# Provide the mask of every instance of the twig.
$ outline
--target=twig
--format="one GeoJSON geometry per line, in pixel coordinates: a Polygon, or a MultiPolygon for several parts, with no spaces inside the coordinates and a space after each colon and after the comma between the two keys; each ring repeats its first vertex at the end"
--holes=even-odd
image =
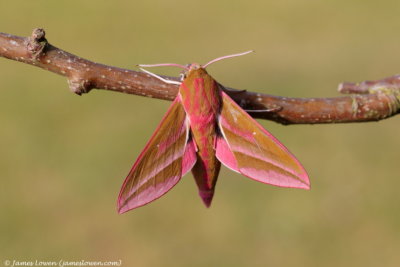
{"type": "MultiPolygon", "coordinates": [[[[329,123],[361,122],[382,120],[400,113],[400,80],[398,75],[381,81],[371,82],[365,82],[357,85],[349,83],[341,84],[339,89],[340,93],[356,93],[349,96],[330,98],[289,98],[227,88],[227,93],[254,117],[271,120],[284,124],[306,124],[329,123]],[[259,110],[266,110],[264,113],[259,110]]],[[[0,33],[0,56],[10,59],[33,65],[66,77],[71,91],[79,95],[90,92],[91,89],[101,89],[169,100],[173,100],[178,92],[178,86],[164,83],[159,80],[144,73],[109,66],[93,62],[79,57],[64,51],[48,43],[43,29],[34,29],[31,36],[26,38],[0,33]]],[[[178,78],[161,76],[171,80],[178,80],[178,78]]]]}

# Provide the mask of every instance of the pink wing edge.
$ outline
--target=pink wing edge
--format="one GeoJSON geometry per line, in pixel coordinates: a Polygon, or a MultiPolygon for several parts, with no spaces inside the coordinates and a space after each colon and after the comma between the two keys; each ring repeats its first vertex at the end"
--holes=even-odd
{"type": "MultiPolygon", "coordinates": [[[[123,188],[127,185],[128,181],[129,174],[125,179],[120,191],[117,202],[117,208],[119,215],[133,209],[141,207],[163,196],[169,191],[180,181],[181,177],[191,170],[195,164],[197,160],[197,156],[196,154],[197,148],[193,140],[190,135],[190,130],[189,121],[186,117],[185,122],[187,129],[187,140],[186,145],[184,149],[184,154],[182,160],[181,176],[172,178],[172,182],[166,184],[161,193],[155,197],[146,198],[137,205],[131,205],[133,206],[126,205],[122,206],[122,196],[123,188]]],[[[144,155],[150,146],[150,142],[158,132],[164,120],[170,112],[172,110],[173,106],[177,104],[181,105],[181,99],[179,94],[170,106],[159,124],[146,145],[136,160],[129,173],[134,170],[141,161],[144,155]]]]}
{"type": "MultiPolygon", "coordinates": [[[[216,155],[218,159],[224,165],[230,169],[247,177],[260,182],[280,187],[291,188],[297,188],[309,190],[310,188],[310,184],[309,177],[305,169],[293,154],[276,138],[270,133],[261,125],[255,120],[245,111],[232,99],[223,91],[221,89],[222,98],[223,98],[233,103],[235,107],[243,111],[245,115],[253,123],[267,136],[271,139],[291,157],[301,169],[302,173],[296,174],[301,179],[302,183],[291,184],[290,182],[282,184],[276,183],[272,183],[268,181],[268,177],[260,177],[261,173],[256,171],[246,170],[244,173],[239,167],[236,159],[228,143],[225,138],[222,128],[219,126],[221,134],[217,137],[216,144],[216,155]]],[[[222,115],[220,114],[218,120],[220,126],[220,120],[222,115]]],[[[285,180],[288,178],[282,176],[283,180],[285,180]]]]}

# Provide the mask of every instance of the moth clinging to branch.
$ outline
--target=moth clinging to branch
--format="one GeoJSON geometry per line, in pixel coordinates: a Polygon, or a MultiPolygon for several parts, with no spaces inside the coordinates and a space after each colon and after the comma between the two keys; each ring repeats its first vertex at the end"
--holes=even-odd
{"type": "Polygon", "coordinates": [[[125,180],[121,189],[118,200],[118,211],[122,213],[144,205],[160,197],[169,191],[185,174],[191,170],[197,184],[200,196],[207,207],[211,204],[221,164],[245,176],[264,183],[282,187],[309,189],[310,185],[308,176],[304,168],[294,156],[273,136],[258,123],[225,93],[225,89],[210,76],[205,69],[208,65],[223,59],[244,55],[252,51],[216,58],[204,65],[195,63],[187,66],[176,64],[169,64],[139,65],[143,67],[166,66],[177,66],[185,70],[182,82],[166,80],[152,73],[146,72],[168,83],[176,83],[180,85],[178,94],[151,138],[139,156],[125,180]]]}

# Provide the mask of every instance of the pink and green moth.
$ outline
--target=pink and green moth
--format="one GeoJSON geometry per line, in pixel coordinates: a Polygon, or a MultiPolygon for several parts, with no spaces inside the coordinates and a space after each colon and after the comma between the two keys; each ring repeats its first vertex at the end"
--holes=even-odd
{"type": "Polygon", "coordinates": [[[252,179],[268,184],[283,187],[309,189],[309,178],[304,168],[288,149],[258,123],[225,93],[225,89],[210,76],[205,69],[208,65],[222,59],[246,54],[252,51],[216,58],[203,66],[196,63],[187,66],[172,64],[141,65],[142,67],[163,66],[177,66],[183,68],[185,72],[181,83],[164,79],[152,74],[166,82],[179,84],[179,92],[156,130],[134,164],[123,184],[118,199],[118,212],[123,213],[149,203],[159,198],[175,186],[183,176],[191,170],[198,187],[199,194],[205,205],[209,207],[213,197],[221,163],[230,169],[252,179]]]}

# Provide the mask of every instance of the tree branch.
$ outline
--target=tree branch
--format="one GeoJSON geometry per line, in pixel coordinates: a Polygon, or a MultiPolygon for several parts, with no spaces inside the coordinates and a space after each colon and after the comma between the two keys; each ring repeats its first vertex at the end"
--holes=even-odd
{"type": "MultiPolygon", "coordinates": [[[[254,117],[271,120],[284,124],[305,124],[328,123],[361,122],[382,120],[400,113],[400,76],[394,76],[380,81],[368,82],[363,82],[359,84],[344,83],[339,86],[339,92],[353,95],[330,98],[292,98],[275,96],[246,91],[227,88],[227,93],[254,117]]],[[[178,86],[165,83],[144,73],[109,66],[93,62],[79,57],[62,50],[48,43],[43,29],[34,29],[31,36],[26,38],[0,33],[0,56],[39,67],[66,77],[71,91],[79,95],[89,92],[95,88],[168,100],[173,100],[178,93],[178,86]]],[[[178,78],[161,76],[173,80],[178,80],[178,78]]]]}

